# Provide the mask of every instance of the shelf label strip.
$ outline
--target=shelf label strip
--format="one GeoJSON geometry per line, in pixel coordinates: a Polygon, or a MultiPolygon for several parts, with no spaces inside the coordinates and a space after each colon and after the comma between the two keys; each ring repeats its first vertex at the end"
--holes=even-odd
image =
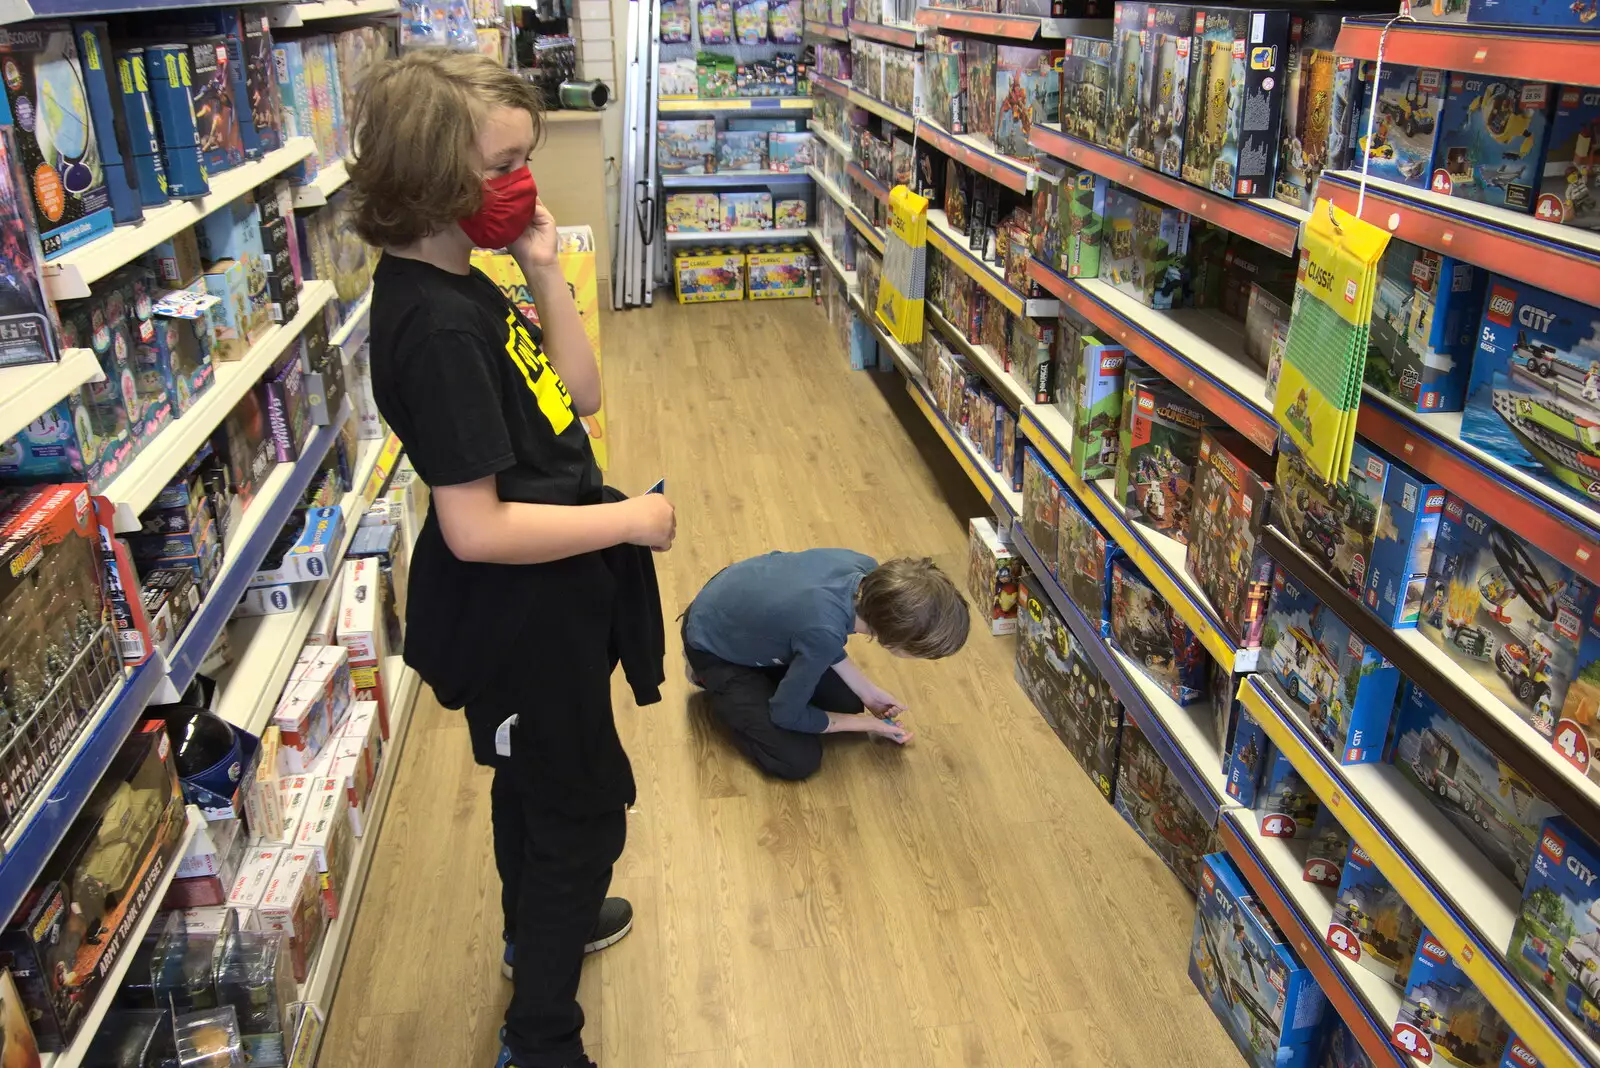
{"type": "Polygon", "coordinates": [[[917,134],[932,143],[939,149],[959,162],[1019,193],[1027,193],[1033,184],[1033,173],[1019,163],[1014,164],[973,147],[939,126],[926,120],[918,119],[917,134]]]}

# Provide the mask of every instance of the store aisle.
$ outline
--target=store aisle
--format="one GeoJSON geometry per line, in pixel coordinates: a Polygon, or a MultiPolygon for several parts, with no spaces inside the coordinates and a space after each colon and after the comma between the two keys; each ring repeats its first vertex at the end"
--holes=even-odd
{"type": "MultiPolygon", "coordinates": [[[[1019,1068],[1026,1065],[1235,1065],[1239,1057],[1185,974],[1194,902],[1095,790],[1012,679],[1013,640],[975,631],[966,651],[946,663],[911,663],[851,644],[873,675],[909,702],[916,742],[905,751],[859,738],[830,739],[823,772],[802,785],[764,781],[709,729],[684,677],[673,627],[663,703],[637,710],[617,675],[617,717],[639,781],[639,800],[613,890],[632,898],[639,918],[631,936],[589,961],[582,987],[591,1055],[605,1068],[1019,1068]]],[[[967,517],[986,509],[909,401],[899,376],[850,372],[819,307],[789,300],[764,307],[664,305],[605,318],[602,328],[614,484],[636,493],[664,474],[678,510],[678,546],[657,562],[669,620],[725,562],[764,550],[841,544],[879,556],[932,555],[965,586],[967,517]]],[[[473,766],[462,719],[421,698],[322,1050],[323,1068],[489,1068],[509,987],[501,978],[498,889],[489,842],[488,772],[473,766]]]]}

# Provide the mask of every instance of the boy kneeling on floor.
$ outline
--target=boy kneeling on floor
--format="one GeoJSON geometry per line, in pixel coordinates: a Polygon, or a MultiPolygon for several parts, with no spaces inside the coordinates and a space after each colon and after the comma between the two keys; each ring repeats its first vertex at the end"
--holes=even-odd
{"type": "Polygon", "coordinates": [[[795,553],[775,552],[731,564],[708,582],[684,614],[683,641],[692,681],[706,691],[712,717],[729,731],[736,746],[765,772],[782,779],[801,780],[817,771],[822,761],[822,733],[872,732],[904,745],[912,736],[898,721],[905,704],[870,680],[845,652],[851,634],[869,635],[896,656],[933,660],[954,654],[965,644],[970,624],[967,603],[953,582],[929,559],[899,558],[880,565],[868,556],[845,549],[815,549],[795,553]]]}

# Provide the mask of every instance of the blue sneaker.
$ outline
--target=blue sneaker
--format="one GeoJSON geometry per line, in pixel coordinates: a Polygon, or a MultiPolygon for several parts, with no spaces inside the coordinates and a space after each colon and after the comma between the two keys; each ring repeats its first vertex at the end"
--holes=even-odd
{"type": "MultiPolygon", "coordinates": [[[[516,1068],[515,1062],[511,1059],[512,1055],[507,1046],[503,1045],[494,1068],[516,1068]]],[[[582,1056],[576,1061],[570,1062],[563,1068],[598,1068],[597,1064],[586,1056],[582,1056]]]]}
{"type": "MultiPolygon", "coordinates": [[[[633,910],[630,902],[620,897],[607,897],[603,903],[591,938],[584,946],[585,954],[593,953],[613,945],[629,933],[633,925],[633,910]]],[[[505,941],[501,971],[506,980],[514,980],[514,947],[508,934],[502,934],[505,941]]]]}
{"type": "Polygon", "coordinates": [[[508,980],[514,980],[513,952],[513,946],[508,935],[503,935],[505,941],[501,971],[504,978],[508,980]]]}
{"type": "Polygon", "coordinates": [[[515,1068],[511,1058],[512,1056],[508,1047],[503,1044],[494,1068],[515,1068]]]}

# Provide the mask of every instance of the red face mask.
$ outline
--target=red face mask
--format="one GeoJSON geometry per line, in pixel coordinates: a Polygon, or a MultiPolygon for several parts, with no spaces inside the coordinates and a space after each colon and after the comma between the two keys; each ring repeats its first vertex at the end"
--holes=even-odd
{"type": "Polygon", "coordinates": [[[478,248],[501,249],[506,247],[526,230],[534,215],[538,196],[536,183],[528,167],[524,166],[507,174],[484,181],[482,204],[475,213],[459,221],[459,225],[478,248]]]}

